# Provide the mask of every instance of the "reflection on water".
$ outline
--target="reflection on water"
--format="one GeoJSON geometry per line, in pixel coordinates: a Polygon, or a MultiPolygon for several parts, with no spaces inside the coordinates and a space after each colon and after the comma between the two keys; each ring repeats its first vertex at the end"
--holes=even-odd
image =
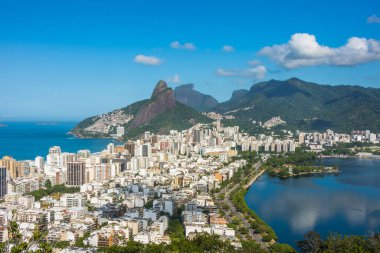
{"type": "Polygon", "coordinates": [[[379,231],[380,225],[380,160],[361,160],[357,159],[351,160],[327,159],[322,162],[327,166],[338,165],[342,173],[337,176],[332,175],[304,177],[282,180],[265,175],[252,186],[246,196],[247,203],[253,209],[270,225],[274,228],[279,237],[281,242],[285,242],[294,246],[296,241],[300,240],[307,231],[314,230],[325,236],[330,232],[336,232],[344,234],[366,234],[371,231],[379,231]]]}

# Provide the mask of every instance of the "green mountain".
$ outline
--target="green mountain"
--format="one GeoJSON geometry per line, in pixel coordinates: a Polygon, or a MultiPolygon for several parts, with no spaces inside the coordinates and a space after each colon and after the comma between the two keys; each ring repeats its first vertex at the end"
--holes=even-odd
{"type": "Polygon", "coordinates": [[[116,134],[116,127],[123,126],[126,132],[123,138],[134,138],[139,136],[146,131],[150,131],[155,133],[166,134],[171,130],[181,130],[189,128],[197,123],[207,123],[212,121],[210,119],[194,109],[175,100],[174,91],[163,81],[159,81],[155,87],[150,99],[139,101],[124,108],[118,109],[108,113],[88,118],[79,123],[70,133],[80,137],[110,137],[112,134],[116,134]]]}
{"type": "Polygon", "coordinates": [[[324,85],[308,82],[296,78],[292,78],[284,81],[272,80],[258,83],[253,85],[249,91],[245,90],[241,90],[234,93],[231,99],[216,106],[213,110],[223,114],[235,117],[235,119],[229,121],[230,124],[237,124],[247,129],[251,128],[253,120],[260,121],[266,121],[275,116],[279,116],[286,121],[286,126],[289,128],[305,130],[325,130],[329,128],[341,132],[349,132],[355,129],[366,129],[380,133],[380,89],[370,88],[366,88],[359,86],[340,85],[336,86],[324,85]]]}
{"type": "Polygon", "coordinates": [[[174,89],[175,98],[176,100],[197,110],[197,111],[204,112],[211,110],[213,108],[218,105],[218,101],[213,97],[209,95],[206,95],[198,91],[194,90],[194,84],[186,84],[178,86],[174,89]]]}

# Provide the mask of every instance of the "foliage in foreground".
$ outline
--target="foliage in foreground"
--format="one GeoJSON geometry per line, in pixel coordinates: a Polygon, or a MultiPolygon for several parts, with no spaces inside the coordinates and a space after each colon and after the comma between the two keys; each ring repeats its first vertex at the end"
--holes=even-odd
{"type": "Polygon", "coordinates": [[[304,240],[298,242],[298,247],[302,253],[367,253],[376,253],[380,252],[380,234],[375,234],[368,236],[343,236],[339,234],[334,233],[330,234],[324,241],[318,233],[311,231],[305,235],[304,240]]]}

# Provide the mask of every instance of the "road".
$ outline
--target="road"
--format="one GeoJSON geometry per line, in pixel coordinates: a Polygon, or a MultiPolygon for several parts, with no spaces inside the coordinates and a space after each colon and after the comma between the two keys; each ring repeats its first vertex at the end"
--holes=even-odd
{"type": "MultiPolygon", "coordinates": [[[[226,217],[229,223],[233,222],[232,221],[232,215],[234,215],[241,220],[242,224],[248,229],[250,237],[254,240],[263,248],[268,248],[268,243],[264,242],[263,243],[262,237],[261,235],[257,233],[252,229],[250,224],[241,212],[238,212],[236,208],[232,202],[231,203],[230,197],[231,193],[236,190],[239,186],[240,185],[234,185],[234,186],[230,188],[228,186],[221,190],[219,194],[224,194],[225,196],[225,202],[228,206],[230,211],[229,211],[228,215],[226,211],[226,217]]],[[[259,162],[252,166],[256,169],[251,173],[255,175],[245,186],[244,184],[244,188],[248,188],[257,178],[263,174],[264,170],[258,171],[261,166],[262,162],[259,162]]],[[[264,163],[268,157],[266,156],[263,160],[264,163]]],[[[223,204],[217,200],[218,204],[223,204]]]]}

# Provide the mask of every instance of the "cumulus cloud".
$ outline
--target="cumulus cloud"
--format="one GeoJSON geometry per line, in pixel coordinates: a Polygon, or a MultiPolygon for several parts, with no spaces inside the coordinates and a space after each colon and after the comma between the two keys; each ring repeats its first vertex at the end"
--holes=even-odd
{"type": "Polygon", "coordinates": [[[182,83],[181,82],[180,78],[178,74],[176,74],[173,76],[168,78],[167,81],[173,83],[178,84],[182,83]]]}
{"type": "Polygon", "coordinates": [[[222,51],[225,52],[234,52],[235,50],[233,46],[228,45],[224,45],[222,48],[222,51]]]}
{"type": "Polygon", "coordinates": [[[371,15],[373,16],[369,16],[367,19],[367,23],[373,24],[374,23],[378,23],[379,25],[380,21],[380,17],[375,16],[377,15],[371,15]]]}
{"type": "Polygon", "coordinates": [[[135,62],[138,63],[148,65],[159,65],[163,62],[160,59],[154,56],[136,55],[134,59],[135,62]]]}
{"type": "Polygon", "coordinates": [[[187,42],[186,42],[183,44],[181,44],[181,43],[177,41],[174,41],[170,43],[170,47],[174,49],[180,49],[191,50],[195,50],[196,48],[196,47],[193,43],[187,42]]]}
{"type": "Polygon", "coordinates": [[[262,65],[258,65],[260,66],[251,67],[246,69],[242,69],[228,70],[221,68],[217,69],[216,74],[220,76],[233,77],[240,77],[258,79],[262,79],[264,78],[267,71],[266,67],[262,65]]]}
{"type": "Polygon", "coordinates": [[[355,37],[348,39],[347,43],[341,47],[333,48],[319,44],[317,41],[315,36],[307,33],[298,33],[293,35],[289,41],[284,44],[265,47],[259,51],[259,55],[267,56],[282,66],[289,69],[297,68],[306,66],[321,65],[344,66],[352,66],[369,62],[380,60],[380,43],[378,40],[355,37]]]}

